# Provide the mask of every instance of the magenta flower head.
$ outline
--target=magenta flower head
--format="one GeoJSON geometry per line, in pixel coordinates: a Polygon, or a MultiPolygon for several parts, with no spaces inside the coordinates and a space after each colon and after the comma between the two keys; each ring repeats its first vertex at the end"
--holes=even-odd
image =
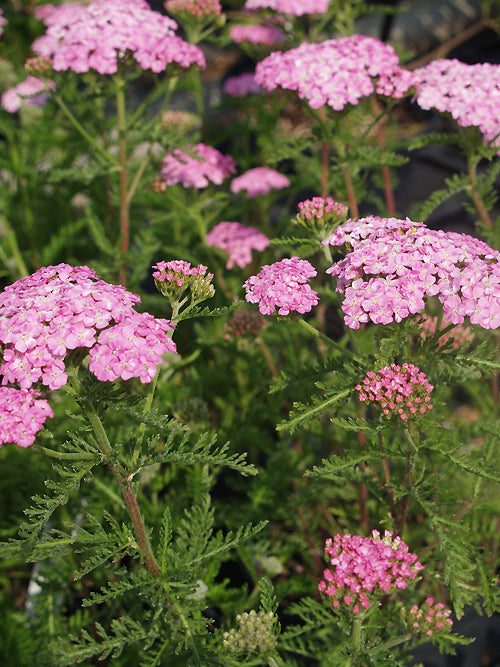
{"type": "Polygon", "coordinates": [[[347,206],[335,201],[330,197],[315,197],[311,199],[303,201],[298,203],[299,212],[294,220],[295,223],[323,235],[331,233],[338,225],[342,221],[347,217],[348,210],[347,206]]]}
{"type": "Polygon", "coordinates": [[[424,309],[426,296],[436,296],[442,304],[445,318],[453,324],[462,324],[467,316],[472,323],[488,329],[500,327],[500,253],[480,240],[464,234],[430,230],[421,222],[372,216],[355,221],[347,221],[322,243],[335,246],[345,246],[348,252],[345,258],[328,269],[327,273],[337,276],[337,290],[345,295],[342,308],[346,325],[356,330],[362,321],[383,324],[401,320],[424,309]]]}
{"type": "Polygon", "coordinates": [[[7,287],[0,296],[0,341],[3,353],[0,373],[3,377],[2,384],[18,383],[21,389],[28,390],[37,382],[54,390],[66,385],[65,359],[70,351],[79,348],[87,348],[89,353],[89,369],[99,380],[112,381],[121,378],[126,380],[136,376],[143,384],[153,380],[165,351],[175,352],[175,345],[171,337],[173,326],[168,320],[156,319],[147,313],[139,313],[132,308],[141,298],[122,287],[109,284],[98,278],[93,270],[87,267],[73,267],[65,264],[43,268],[7,287]]]}
{"type": "Polygon", "coordinates": [[[361,383],[355,387],[358,392],[360,401],[378,405],[386,417],[395,415],[405,422],[414,416],[423,414],[433,407],[430,401],[430,395],[434,387],[429,382],[425,374],[415,365],[408,363],[397,365],[393,363],[376,372],[370,371],[361,383]]]}
{"type": "Polygon", "coordinates": [[[290,186],[290,182],[287,177],[273,169],[268,167],[256,167],[248,170],[240,176],[232,180],[230,188],[232,193],[236,193],[244,190],[250,198],[268,194],[272,191],[282,189],[290,186]]]}
{"type": "Polygon", "coordinates": [[[228,253],[229,257],[226,266],[227,269],[231,269],[236,265],[242,268],[252,262],[252,250],[264,251],[269,245],[269,239],[261,232],[253,227],[243,225],[238,222],[222,222],[217,225],[207,234],[206,239],[207,243],[212,246],[217,247],[228,253]]]}
{"type": "Polygon", "coordinates": [[[246,0],[244,9],[250,11],[262,9],[271,9],[281,13],[297,16],[309,14],[326,13],[330,0],[246,0]]]}
{"type": "Polygon", "coordinates": [[[230,27],[229,33],[229,37],[236,43],[248,42],[255,45],[260,44],[271,45],[284,40],[286,36],[282,29],[275,25],[255,24],[236,24],[230,27]]]}
{"type": "Polygon", "coordinates": [[[187,68],[194,64],[205,67],[205,59],[201,50],[185,41],[175,34],[177,23],[170,18],[151,10],[146,0],[95,0],[86,6],[72,1],[59,6],[44,5],[35,9],[35,15],[45,23],[48,31],[33,42],[32,49],[36,54],[53,59],[53,67],[55,71],[71,70],[78,73],[94,70],[101,74],[113,74],[117,72],[119,63],[124,63],[130,58],[144,70],[163,72],[169,64],[174,63],[187,68]]]}
{"type": "Polygon", "coordinates": [[[54,82],[50,80],[45,82],[35,77],[30,75],[22,82],[4,92],[1,97],[0,104],[3,109],[11,113],[17,112],[23,104],[34,106],[44,106],[49,96],[48,88],[55,90],[55,86],[54,82]]]}
{"type": "Polygon", "coordinates": [[[22,447],[28,447],[34,443],[36,434],[40,431],[47,417],[53,417],[53,413],[47,401],[43,398],[39,398],[40,394],[36,391],[2,386],[0,390],[0,444],[15,443],[22,447]]]}
{"type": "Polygon", "coordinates": [[[398,537],[394,537],[392,532],[386,530],[383,539],[375,529],[370,537],[364,538],[358,535],[340,534],[326,540],[324,551],[333,568],[324,569],[323,578],[317,588],[332,599],[333,608],[345,607],[353,614],[357,614],[360,610],[369,608],[373,600],[392,592],[406,589],[409,583],[417,579],[419,572],[425,568],[418,561],[417,555],[410,552],[407,545],[398,537]]]}
{"type": "Polygon", "coordinates": [[[328,40],[321,43],[303,43],[298,47],[285,52],[276,51],[256,65],[256,79],[266,90],[271,91],[278,87],[294,91],[314,109],[327,105],[338,111],[342,110],[347,104],[356,105],[360,99],[373,93],[400,99],[413,85],[413,74],[401,68],[397,54],[390,45],[372,37],[355,34],[351,36],[328,40]]]}
{"type": "Polygon", "coordinates": [[[263,266],[260,272],[256,276],[252,276],[243,284],[246,291],[246,300],[251,303],[258,303],[260,312],[266,315],[272,315],[278,307],[278,315],[287,315],[292,311],[303,313],[309,312],[319,301],[317,293],[308,285],[308,280],[318,273],[308,261],[295,256],[272,264],[263,266]]]}
{"type": "Polygon", "coordinates": [[[416,87],[416,101],[423,110],[433,108],[442,113],[449,113],[461,127],[473,126],[478,128],[487,143],[492,142],[500,148],[500,121],[498,110],[500,103],[500,65],[488,63],[469,65],[454,59],[438,59],[421,68],[414,71],[416,87]]]}
{"type": "Polygon", "coordinates": [[[222,154],[216,149],[199,142],[187,153],[177,148],[164,158],[161,172],[161,176],[166,185],[182,184],[185,188],[206,188],[210,182],[219,185],[230,175],[236,172],[236,163],[231,156],[222,154]]]}
{"type": "Polygon", "coordinates": [[[262,87],[255,80],[255,74],[248,72],[235,76],[229,77],[224,81],[223,90],[226,95],[233,97],[244,97],[251,94],[256,94],[258,95],[262,93],[262,87]]]}
{"type": "Polygon", "coordinates": [[[401,611],[403,620],[408,629],[415,634],[430,637],[437,634],[445,634],[451,630],[453,623],[451,617],[451,609],[447,608],[443,603],[436,603],[432,597],[428,597],[421,606],[414,605],[409,609],[403,608],[401,611]]]}

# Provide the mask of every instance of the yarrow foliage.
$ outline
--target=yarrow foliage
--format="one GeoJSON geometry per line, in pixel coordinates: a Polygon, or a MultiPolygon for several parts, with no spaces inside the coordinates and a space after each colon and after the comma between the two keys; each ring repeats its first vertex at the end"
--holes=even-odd
{"type": "Polygon", "coordinates": [[[416,88],[416,101],[420,107],[427,110],[433,108],[442,113],[449,113],[462,127],[477,126],[487,142],[491,142],[500,147],[500,123],[498,111],[500,103],[500,65],[488,63],[481,63],[470,65],[455,59],[437,59],[414,72],[416,88]]]}
{"type": "Polygon", "coordinates": [[[147,313],[138,313],[132,306],[141,300],[137,295],[129,292],[121,286],[111,285],[98,278],[92,269],[62,264],[43,268],[7,287],[0,296],[0,342],[3,346],[3,359],[0,369],[3,384],[16,383],[25,391],[38,381],[54,391],[67,383],[64,360],[70,350],[88,347],[90,359],[89,369],[100,380],[130,379],[137,376],[144,384],[152,380],[165,352],[177,350],[171,336],[173,326],[168,320],[155,318],[147,313]]]}
{"type": "Polygon", "coordinates": [[[410,89],[414,82],[414,74],[399,67],[399,58],[392,47],[375,38],[356,34],[351,36],[328,40],[321,43],[303,43],[298,47],[285,52],[275,51],[256,66],[256,79],[266,90],[271,91],[278,87],[294,91],[314,109],[327,105],[338,111],[343,109],[347,104],[356,105],[361,98],[375,93],[399,99],[410,89]]]}
{"type": "Polygon", "coordinates": [[[500,327],[500,253],[480,240],[464,234],[430,230],[421,222],[371,216],[357,221],[348,221],[321,243],[336,246],[346,245],[349,252],[346,257],[327,270],[329,274],[337,276],[337,291],[345,294],[342,308],[346,325],[354,329],[359,328],[360,322],[388,323],[399,321],[424,309],[426,296],[437,296],[443,305],[444,315],[452,324],[462,324],[467,316],[472,323],[488,329],[500,327]]]}
{"type": "Polygon", "coordinates": [[[270,265],[265,265],[256,276],[252,276],[243,284],[246,291],[246,300],[251,303],[258,303],[260,312],[267,315],[272,315],[278,307],[278,315],[287,315],[292,311],[303,313],[309,312],[319,301],[317,293],[308,285],[308,280],[317,273],[309,261],[295,257],[285,259],[270,265]]]}
{"type": "Polygon", "coordinates": [[[430,637],[436,634],[446,633],[450,631],[453,623],[450,617],[452,611],[442,603],[436,603],[432,597],[428,597],[423,604],[419,607],[415,605],[408,610],[402,608],[402,615],[405,623],[412,632],[430,637]]]}
{"type": "Polygon", "coordinates": [[[430,401],[430,394],[434,388],[429,382],[425,374],[415,365],[408,363],[397,365],[393,363],[376,372],[370,371],[361,383],[355,387],[358,392],[360,401],[378,405],[386,417],[397,415],[403,422],[416,415],[423,414],[433,407],[430,401]]]}
{"type": "Polygon", "coordinates": [[[207,187],[210,182],[219,185],[230,175],[236,172],[236,163],[230,155],[224,155],[216,149],[199,142],[191,149],[189,153],[176,149],[164,158],[161,173],[162,178],[167,186],[170,185],[181,184],[185,187],[189,187],[201,189],[207,187]]]}
{"type": "Polygon", "coordinates": [[[244,97],[250,94],[262,94],[262,87],[255,80],[255,74],[247,72],[236,76],[229,77],[224,81],[223,90],[226,95],[234,97],[244,97]]]}
{"type": "Polygon", "coordinates": [[[253,227],[243,225],[238,222],[221,222],[212,229],[206,236],[206,240],[209,245],[220,248],[228,253],[229,257],[225,268],[231,269],[236,265],[242,268],[252,262],[252,250],[263,251],[269,246],[269,239],[261,232],[253,227]]]}
{"type": "Polygon", "coordinates": [[[417,578],[419,572],[425,568],[418,560],[417,555],[410,552],[407,545],[398,537],[393,537],[392,531],[385,531],[383,539],[375,529],[370,537],[364,538],[358,535],[338,534],[326,540],[324,551],[333,567],[324,570],[323,575],[324,579],[318,584],[318,589],[331,598],[333,607],[338,609],[342,604],[354,614],[370,607],[374,598],[398,590],[405,590],[409,583],[417,578]]]}
{"type": "Polygon", "coordinates": [[[252,44],[258,44],[271,45],[283,40],[287,37],[282,29],[276,26],[260,24],[235,24],[230,27],[229,36],[235,43],[241,43],[246,41],[252,44]]]}
{"type": "Polygon", "coordinates": [[[52,80],[45,82],[36,77],[29,75],[26,79],[2,94],[0,102],[2,108],[8,112],[13,113],[19,110],[23,103],[28,105],[37,106],[43,106],[46,102],[49,96],[48,88],[55,90],[55,85],[52,80]]]}
{"type": "Polygon", "coordinates": [[[163,72],[168,64],[175,63],[183,67],[189,67],[194,64],[205,67],[205,59],[202,51],[196,46],[190,44],[174,34],[178,24],[170,18],[151,10],[146,0],[95,0],[86,6],[72,1],[59,6],[44,5],[37,8],[34,14],[48,26],[46,33],[34,41],[32,48],[36,54],[53,59],[53,67],[55,71],[71,70],[80,74],[92,69],[102,74],[113,74],[117,72],[119,63],[131,56],[142,69],[163,72]]]}
{"type": "Polygon", "coordinates": [[[327,11],[330,0],[246,0],[244,8],[250,11],[261,9],[271,9],[281,13],[297,16],[309,14],[324,13],[327,11]]]}
{"type": "Polygon", "coordinates": [[[274,169],[267,167],[256,167],[248,170],[240,176],[232,180],[230,187],[231,192],[236,193],[244,190],[250,198],[268,194],[273,190],[279,190],[290,186],[290,182],[288,178],[274,169]]]}
{"type": "Polygon", "coordinates": [[[34,443],[36,434],[40,431],[47,417],[53,417],[53,413],[47,401],[43,398],[39,398],[40,394],[32,389],[17,389],[13,387],[0,387],[0,444],[15,443],[22,447],[27,447],[34,443]]]}

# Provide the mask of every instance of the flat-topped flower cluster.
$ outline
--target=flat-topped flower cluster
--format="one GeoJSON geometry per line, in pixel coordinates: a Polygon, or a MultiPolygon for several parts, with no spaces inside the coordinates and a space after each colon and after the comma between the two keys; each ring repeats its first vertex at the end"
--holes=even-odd
{"type": "Polygon", "coordinates": [[[52,59],[54,71],[70,70],[80,73],[94,70],[102,74],[113,74],[117,72],[119,62],[131,56],[142,69],[162,73],[171,62],[186,68],[194,64],[205,67],[205,57],[198,47],[190,44],[175,34],[177,23],[172,19],[152,10],[146,0],[94,0],[90,4],[84,5],[77,2],[68,2],[59,6],[43,5],[35,9],[35,16],[47,25],[47,32],[35,40],[32,46],[33,51],[39,55],[52,59]]]}
{"type": "Polygon", "coordinates": [[[45,82],[35,76],[29,75],[26,79],[18,84],[2,93],[0,104],[3,109],[11,113],[17,112],[25,102],[28,106],[43,106],[46,102],[49,95],[48,89],[54,90],[55,86],[54,82],[50,80],[45,82]]]}
{"type": "Polygon", "coordinates": [[[286,176],[275,170],[269,167],[256,167],[248,170],[231,181],[230,189],[232,193],[245,191],[248,197],[253,198],[262,195],[268,194],[272,191],[282,189],[290,186],[290,181],[286,176]]]}
{"type": "Polygon", "coordinates": [[[28,447],[34,443],[36,434],[41,430],[47,417],[53,417],[53,412],[47,400],[40,398],[40,394],[32,389],[25,390],[2,386],[0,390],[0,444],[15,443],[22,447],[28,447]]]}
{"type": "Polygon", "coordinates": [[[416,366],[410,363],[399,365],[393,363],[375,372],[369,371],[363,381],[354,388],[358,391],[360,401],[378,405],[386,417],[393,415],[399,416],[402,421],[406,421],[415,415],[423,414],[433,407],[430,401],[430,394],[434,388],[429,382],[426,375],[416,366]]]}
{"type": "Polygon", "coordinates": [[[271,9],[277,12],[296,16],[300,16],[308,14],[324,13],[327,11],[330,0],[246,0],[244,9],[250,11],[262,9],[271,9]]]}
{"type": "Polygon", "coordinates": [[[207,234],[206,239],[207,243],[212,246],[217,247],[227,252],[229,256],[226,266],[227,270],[233,268],[235,265],[243,268],[252,262],[252,250],[263,251],[269,246],[269,239],[264,234],[254,227],[244,225],[238,222],[227,222],[225,221],[218,224],[207,234]]]}
{"type": "Polygon", "coordinates": [[[184,14],[193,16],[199,18],[215,16],[220,16],[222,9],[219,0],[165,0],[164,5],[166,10],[174,15],[179,14],[180,16],[184,14]]]}
{"type": "Polygon", "coordinates": [[[399,321],[424,309],[426,296],[437,296],[443,306],[444,315],[450,323],[462,324],[467,316],[472,323],[488,329],[500,327],[500,253],[479,239],[463,234],[429,229],[421,222],[371,216],[355,221],[348,221],[323,241],[323,245],[346,246],[349,252],[346,257],[327,270],[329,274],[337,276],[337,290],[345,295],[342,308],[346,325],[354,329],[359,328],[360,323],[369,321],[380,324],[399,321]]]}
{"type": "Polygon", "coordinates": [[[405,589],[409,583],[417,578],[419,572],[425,568],[418,560],[417,555],[410,552],[407,545],[398,537],[393,537],[392,531],[385,531],[383,539],[375,529],[370,537],[364,538],[358,535],[338,534],[326,540],[324,551],[333,567],[325,569],[323,573],[324,579],[318,585],[319,590],[332,598],[332,606],[337,609],[342,603],[354,614],[370,607],[375,597],[395,591],[405,589]]]}
{"type": "Polygon", "coordinates": [[[311,108],[315,109],[327,105],[340,112],[347,104],[356,105],[361,98],[375,93],[399,99],[414,85],[414,73],[400,68],[398,56],[392,47],[375,38],[356,34],[351,36],[327,40],[321,43],[305,43],[286,52],[276,51],[256,65],[256,79],[266,90],[271,91],[278,87],[296,91],[300,98],[306,100],[311,108]]]}
{"type": "Polygon", "coordinates": [[[246,291],[246,300],[251,303],[258,303],[260,312],[267,315],[272,315],[278,308],[278,315],[288,315],[292,310],[301,313],[309,312],[313,306],[318,304],[318,294],[308,285],[308,280],[318,273],[308,260],[293,257],[284,259],[271,265],[264,265],[256,276],[252,276],[243,284],[246,291]]]}
{"type": "Polygon", "coordinates": [[[228,77],[224,82],[223,86],[223,90],[226,95],[234,97],[244,97],[251,94],[256,95],[261,95],[263,88],[255,80],[255,74],[251,72],[244,72],[243,74],[228,77]]]}
{"type": "Polygon", "coordinates": [[[224,155],[216,149],[202,143],[197,143],[187,153],[180,149],[176,149],[164,158],[161,173],[162,179],[166,186],[180,184],[187,188],[195,188],[202,189],[207,187],[210,182],[219,185],[230,175],[236,172],[236,163],[230,155],[224,155]]]}

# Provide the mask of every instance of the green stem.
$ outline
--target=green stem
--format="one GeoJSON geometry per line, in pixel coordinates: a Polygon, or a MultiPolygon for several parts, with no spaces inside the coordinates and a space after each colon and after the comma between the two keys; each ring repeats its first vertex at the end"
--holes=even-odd
{"type": "Polygon", "coordinates": [[[358,613],[353,619],[352,634],[352,641],[354,656],[356,656],[354,664],[357,662],[356,658],[361,653],[362,635],[362,628],[363,616],[358,613]]]}
{"type": "Polygon", "coordinates": [[[115,158],[99,145],[96,141],[85,129],[73,114],[60,96],[54,93],[51,95],[71,123],[88,142],[106,161],[114,166],[119,165],[115,158]]]}
{"type": "Polygon", "coordinates": [[[129,199],[127,181],[127,130],[126,115],[125,92],[125,82],[118,73],[114,78],[116,93],[117,121],[118,125],[119,145],[119,162],[120,166],[119,177],[120,236],[121,240],[120,248],[121,252],[121,260],[119,274],[119,280],[122,285],[126,287],[127,275],[127,267],[126,258],[129,250],[130,240],[130,228],[129,199]]]}
{"type": "Polygon", "coordinates": [[[15,261],[19,278],[27,276],[29,272],[22,256],[18,243],[16,235],[7,219],[3,216],[0,220],[0,223],[2,230],[7,242],[8,247],[11,253],[11,256],[15,261]]]}
{"type": "Polygon", "coordinates": [[[414,638],[414,635],[408,634],[393,639],[383,643],[384,644],[379,644],[373,652],[375,654],[384,652],[389,650],[405,642],[409,641],[414,638]]]}
{"type": "Polygon", "coordinates": [[[37,444],[34,444],[30,449],[60,460],[91,460],[96,459],[96,454],[91,453],[79,452],[61,452],[47,448],[37,444]]]}
{"type": "MultiPolygon", "coordinates": [[[[135,447],[132,458],[132,466],[135,466],[144,440],[146,426],[146,422],[142,421],[139,427],[139,429],[135,447]]],[[[143,412],[143,416],[145,416],[150,412],[156,388],[159,374],[159,369],[150,385],[143,412]]]]}
{"type": "Polygon", "coordinates": [[[351,352],[338,343],[321,332],[304,319],[299,318],[295,321],[298,323],[305,329],[319,339],[338,350],[344,355],[352,359],[357,359],[357,355],[351,352]]]}
{"type": "Polygon", "coordinates": [[[469,159],[469,167],[470,191],[472,200],[484,224],[490,229],[492,229],[493,225],[491,218],[477,189],[477,159],[469,159]]]}

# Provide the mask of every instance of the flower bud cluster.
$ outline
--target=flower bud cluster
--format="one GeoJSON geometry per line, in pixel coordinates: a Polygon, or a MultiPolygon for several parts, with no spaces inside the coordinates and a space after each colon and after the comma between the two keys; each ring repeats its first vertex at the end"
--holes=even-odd
{"type": "Polygon", "coordinates": [[[166,0],[164,4],[166,11],[172,14],[181,16],[187,14],[194,17],[200,18],[220,16],[222,9],[219,0],[166,0]]]}
{"type": "Polygon", "coordinates": [[[273,612],[267,612],[251,610],[252,611],[237,615],[236,619],[239,625],[239,629],[233,629],[223,634],[223,644],[225,649],[235,654],[244,653],[255,653],[262,654],[270,652],[275,648],[276,640],[274,632],[276,618],[273,612]]]}
{"type": "Polygon", "coordinates": [[[252,262],[252,250],[263,251],[269,246],[269,239],[261,232],[254,227],[246,226],[238,222],[221,222],[214,227],[206,236],[206,240],[209,245],[220,248],[229,254],[229,258],[226,264],[227,269],[232,269],[235,265],[243,268],[252,262]]]}
{"type": "Polygon", "coordinates": [[[211,273],[206,273],[207,267],[203,265],[199,265],[194,267],[188,262],[181,260],[173,260],[168,262],[162,261],[153,266],[154,271],[153,276],[157,289],[171,302],[179,302],[187,290],[191,291],[190,292],[192,304],[198,303],[213,296],[215,292],[212,282],[214,275],[211,273]]]}
{"type": "Polygon", "coordinates": [[[185,188],[206,188],[210,182],[220,186],[224,179],[236,171],[236,163],[231,156],[222,154],[216,149],[199,142],[187,153],[177,148],[164,158],[161,173],[161,177],[166,185],[182,184],[185,188]]]}
{"type": "Polygon", "coordinates": [[[387,417],[397,415],[403,422],[414,416],[423,414],[434,406],[430,402],[430,394],[434,387],[428,381],[426,375],[413,364],[405,363],[401,366],[394,364],[383,368],[376,372],[369,371],[361,384],[355,386],[359,394],[359,401],[376,404],[382,408],[383,414],[387,417]]]}
{"type": "Polygon", "coordinates": [[[432,597],[428,597],[423,604],[419,607],[415,604],[410,610],[402,608],[402,616],[405,623],[410,630],[417,634],[424,635],[430,637],[436,634],[445,633],[449,632],[454,622],[449,618],[451,614],[451,610],[442,603],[436,603],[432,597]]]}
{"type": "Polygon", "coordinates": [[[311,199],[303,201],[298,203],[299,212],[295,218],[294,222],[313,231],[326,233],[329,234],[339,223],[347,217],[348,210],[347,206],[335,201],[330,197],[325,198],[321,197],[315,197],[311,199]]]}
{"type": "Polygon", "coordinates": [[[375,598],[397,590],[404,590],[410,582],[416,579],[419,572],[425,568],[418,560],[417,555],[410,552],[407,545],[398,537],[393,537],[392,532],[386,531],[382,539],[378,531],[373,531],[371,537],[364,538],[358,535],[340,534],[326,540],[324,550],[333,569],[324,569],[323,579],[318,586],[319,590],[332,598],[332,604],[335,609],[344,606],[355,615],[362,609],[368,609],[375,598]]]}
{"type": "Polygon", "coordinates": [[[273,190],[279,190],[290,186],[290,182],[288,178],[274,169],[267,167],[256,167],[248,170],[240,176],[232,180],[230,187],[231,193],[236,193],[242,191],[246,191],[248,197],[253,198],[262,195],[268,194],[273,190]]]}
{"type": "Polygon", "coordinates": [[[234,314],[230,322],[225,324],[224,329],[224,338],[227,340],[233,340],[246,337],[255,338],[266,325],[266,320],[260,315],[254,312],[244,311],[239,311],[234,314]]]}
{"type": "Polygon", "coordinates": [[[243,284],[246,291],[246,300],[251,303],[258,303],[260,312],[267,315],[272,315],[278,307],[278,315],[288,315],[292,310],[301,313],[309,312],[319,301],[317,293],[308,285],[309,278],[315,276],[317,272],[308,260],[293,257],[284,259],[271,265],[264,265],[256,276],[252,276],[243,284]]]}

